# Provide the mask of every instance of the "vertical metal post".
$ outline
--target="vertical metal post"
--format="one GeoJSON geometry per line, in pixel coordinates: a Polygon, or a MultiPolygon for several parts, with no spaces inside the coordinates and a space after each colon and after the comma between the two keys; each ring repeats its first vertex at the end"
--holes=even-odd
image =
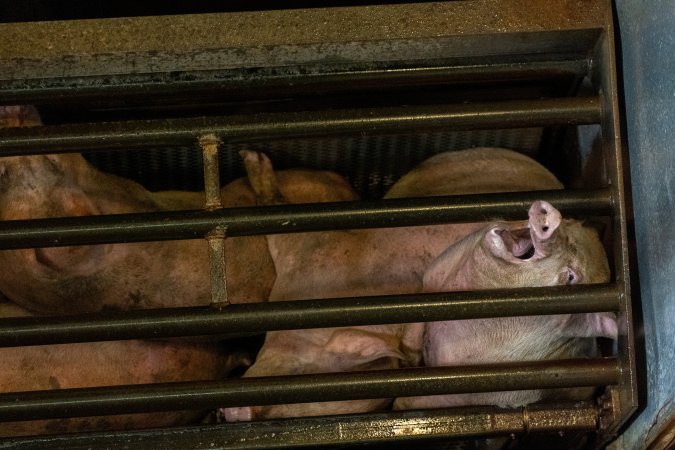
{"type": "MultiPolygon", "coordinates": [[[[226,231],[224,227],[216,227],[206,238],[209,245],[210,275],[212,295],[212,304],[219,306],[224,306],[228,304],[226,269],[225,243],[226,231]]],[[[209,211],[222,208],[220,189],[218,154],[218,145],[220,141],[214,134],[200,136],[199,143],[202,149],[203,156],[205,191],[205,209],[209,211]]]]}

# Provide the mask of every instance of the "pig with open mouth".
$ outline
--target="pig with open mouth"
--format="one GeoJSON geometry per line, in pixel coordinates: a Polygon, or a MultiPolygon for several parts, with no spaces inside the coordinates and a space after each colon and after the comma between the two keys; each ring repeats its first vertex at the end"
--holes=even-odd
{"type": "MultiPolygon", "coordinates": [[[[607,282],[609,278],[607,259],[596,233],[576,221],[563,219],[552,205],[539,200],[530,207],[528,222],[503,222],[309,233],[267,236],[278,276],[270,296],[270,301],[406,293],[607,282]]],[[[513,353],[510,360],[564,358],[595,354],[594,338],[598,336],[616,337],[616,322],[609,314],[492,319],[502,334],[491,339],[493,330],[471,332],[473,321],[465,321],[461,330],[467,343],[455,343],[447,322],[371,326],[270,332],[254,365],[246,372],[245,377],[291,374],[384,369],[417,365],[422,361],[428,365],[470,364],[482,361],[501,361],[491,356],[500,352],[513,353]]],[[[529,158],[504,149],[476,149],[436,155],[392,186],[389,196],[443,195],[562,188],[561,184],[545,169],[529,158]],[[476,156],[484,167],[475,171],[476,156]],[[498,173],[509,161],[508,174],[498,173]]],[[[377,399],[230,408],[223,409],[227,421],[363,412],[385,408],[392,399],[377,399]]],[[[281,197],[263,190],[275,189],[274,174],[267,156],[249,152],[242,152],[251,183],[259,198],[276,199],[281,197]]],[[[529,393],[512,400],[486,395],[480,404],[519,404],[539,399],[540,393],[529,393]]],[[[433,402],[411,398],[397,400],[396,408],[434,406],[433,402]]]]}

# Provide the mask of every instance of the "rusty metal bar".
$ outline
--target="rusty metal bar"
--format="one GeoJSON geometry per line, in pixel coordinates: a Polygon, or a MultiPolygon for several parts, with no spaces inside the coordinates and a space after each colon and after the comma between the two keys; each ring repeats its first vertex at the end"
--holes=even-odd
{"type": "Polygon", "coordinates": [[[530,127],[557,125],[595,124],[600,122],[602,115],[602,103],[599,97],[573,97],[563,98],[458,104],[393,107],[255,114],[244,116],[214,117],[133,121],[7,129],[0,132],[0,156],[107,150],[142,146],[171,145],[192,145],[199,136],[211,134],[230,142],[251,142],[294,137],[329,136],[360,133],[393,133],[416,132],[436,129],[451,130],[530,127]]]}
{"type": "Polygon", "coordinates": [[[601,312],[618,309],[619,299],[616,285],[580,285],[538,288],[400,295],[240,304],[231,304],[219,310],[209,307],[176,308],[121,312],[109,312],[63,317],[21,317],[0,319],[0,347],[111,340],[206,335],[237,335],[264,331],[375,324],[420,322],[512,316],[601,312]]]}
{"type": "Polygon", "coordinates": [[[209,247],[209,270],[211,286],[211,303],[220,307],[228,304],[227,282],[226,271],[225,233],[223,229],[219,227],[206,237],[209,247]]]}
{"type": "MultiPolygon", "coordinates": [[[[225,237],[225,227],[219,226],[205,236],[209,246],[209,262],[212,302],[221,306],[228,304],[226,266],[225,237]]],[[[222,208],[220,185],[218,148],[219,140],[215,135],[206,135],[199,138],[199,143],[202,148],[205,186],[205,210],[214,211],[222,208]]]]}
{"type": "Polygon", "coordinates": [[[205,187],[205,209],[210,210],[214,210],[222,207],[220,188],[219,163],[218,151],[219,139],[214,135],[210,134],[199,137],[199,143],[202,149],[205,187]]]}
{"type": "Polygon", "coordinates": [[[4,221],[0,232],[0,249],[9,249],[123,242],[133,242],[203,238],[217,227],[225,227],[228,237],[313,231],[427,225],[455,222],[487,222],[499,217],[505,220],[526,219],[529,205],[538,200],[549,201],[566,216],[594,216],[612,214],[613,206],[609,189],[564,191],[560,190],[416,198],[390,199],[371,201],[236,208],[221,209],[214,211],[184,211],[12,221],[4,221]]]}
{"type": "Polygon", "coordinates": [[[579,431],[595,431],[598,417],[597,407],[589,402],[579,402],[571,404],[538,404],[516,409],[502,409],[494,407],[468,407],[422,411],[411,411],[329,417],[309,418],[187,427],[159,430],[77,434],[67,436],[18,438],[11,440],[11,447],[6,447],[0,438],[0,449],[27,450],[37,448],[48,448],[52,450],[87,450],[93,448],[124,448],[128,450],[146,450],[150,448],[178,448],[187,450],[220,449],[236,450],[340,447],[356,444],[369,444],[406,442],[413,441],[418,443],[430,440],[475,438],[481,436],[519,435],[527,432],[550,431],[556,432],[579,431]]]}
{"type": "Polygon", "coordinates": [[[596,445],[599,449],[614,439],[621,428],[638,407],[635,334],[632,310],[631,286],[629,229],[634,226],[628,224],[628,217],[632,216],[631,208],[626,205],[631,202],[629,193],[626,197],[625,191],[630,192],[630,185],[625,183],[624,167],[628,167],[626,151],[626,147],[622,142],[620,95],[615,52],[613,16],[611,2],[605,2],[604,23],[605,31],[594,51],[593,60],[597,62],[592,69],[591,79],[595,80],[596,87],[601,93],[603,116],[601,123],[603,144],[602,146],[613,202],[616,206],[612,216],[613,226],[613,239],[614,269],[621,300],[618,316],[622,319],[619,325],[624,332],[620,333],[617,343],[617,351],[622,370],[620,382],[616,389],[610,392],[614,406],[609,423],[604,423],[596,445]]]}
{"type": "MultiPolygon", "coordinates": [[[[128,104],[141,101],[150,102],[170,95],[172,99],[202,97],[213,98],[215,92],[230,99],[267,97],[271,95],[285,95],[319,91],[325,93],[364,91],[384,85],[389,87],[443,85],[451,83],[520,80],[552,80],[568,77],[582,76],[588,72],[589,62],[585,56],[570,55],[570,59],[550,60],[542,55],[528,55],[525,61],[520,57],[509,55],[498,60],[490,59],[490,64],[474,62],[441,66],[393,68],[374,68],[355,70],[353,65],[303,68],[302,70],[286,67],[282,74],[277,66],[271,69],[261,68],[244,72],[236,70],[213,70],[143,74],[112,75],[68,78],[10,79],[0,81],[0,92],[5,104],[32,104],[54,100],[79,100],[113,98],[117,101],[124,99],[128,104]]],[[[369,62],[370,68],[376,63],[369,62]]]]}
{"type": "Polygon", "coordinates": [[[0,394],[0,421],[12,421],[96,415],[103,411],[107,414],[177,410],[205,409],[219,407],[379,398],[517,390],[615,385],[620,377],[619,362],[614,358],[597,358],[552,361],[520,362],[469,366],[420,368],[363,372],[335,373],[231,379],[220,381],[134,385],[0,394]]]}

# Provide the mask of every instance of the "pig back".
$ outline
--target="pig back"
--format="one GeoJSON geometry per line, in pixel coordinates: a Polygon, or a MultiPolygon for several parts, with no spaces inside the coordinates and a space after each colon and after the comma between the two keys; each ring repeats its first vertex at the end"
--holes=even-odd
{"type": "MultiPolygon", "coordinates": [[[[210,289],[207,244],[204,240],[185,240],[0,251],[0,263],[5,269],[0,274],[0,289],[12,300],[33,311],[45,314],[69,314],[99,311],[103,309],[133,309],[205,305],[210,302],[210,289]]],[[[173,191],[152,193],[133,181],[98,171],[78,154],[4,158],[0,161],[3,171],[0,201],[0,219],[4,220],[199,209],[203,208],[204,193],[173,191]]],[[[276,274],[266,241],[263,236],[226,238],[226,270],[229,299],[232,303],[267,301],[276,274]]],[[[330,172],[290,170],[280,173],[280,186],[290,203],[303,203],[350,200],[358,197],[342,177],[330,172]]],[[[246,179],[238,179],[224,186],[221,191],[223,207],[254,206],[257,202],[246,179]]]]}
{"type": "Polygon", "coordinates": [[[562,189],[563,186],[552,173],[534,160],[518,152],[502,148],[483,147],[470,149],[440,153],[426,160],[398,180],[388,191],[384,198],[417,197],[469,194],[527,191],[535,190],[562,189]]]}

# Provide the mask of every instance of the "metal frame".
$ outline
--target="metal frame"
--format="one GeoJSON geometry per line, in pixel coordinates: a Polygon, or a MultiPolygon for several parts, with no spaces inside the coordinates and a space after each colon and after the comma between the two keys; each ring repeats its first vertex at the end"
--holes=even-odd
{"type": "Polygon", "coordinates": [[[582,402],[573,404],[533,405],[515,410],[507,410],[489,407],[443,409],[420,412],[392,412],[385,414],[368,414],[360,415],[269,421],[253,424],[241,423],[230,424],[226,427],[218,426],[198,426],[136,432],[96,433],[68,436],[51,436],[17,440],[6,445],[0,440],[0,449],[7,448],[18,450],[41,448],[72,450],[98,448],[124,448],[130,450],[145,450],[151,448],[179,448],[189,450],[216,448],[239,450],[254,448],[316,448],[315,443],[320,442],[322,448],[341,448],[357,444],[423,443],[451,439],[467,439],[487,436],[518,435],[533,432],[551,432],[594,431],[597,427],[599,412],[595,405],[582,402]],[[308,434],[313,435],[313,441],[305,439],[308,434]]]}
{"type": "MultiPolygon", "coordinates": [[[[142,49],[128,37],[143,35],[167,18],[120,19],[69,23],[0,25],[0,34],[11,37],[0,48],[27,38],[38,46],[15,45],[0,58],[0,101],[65,102],[72,85],[78,102],[112,97],[120,87],[129,86],[128,98],[170,98],[180,87],[203,93],[215,87],[225,94],[260,83],[269,92],[282,91],[298,80],[337,91],[345,89],[340,80],[357,79],[356,89],[369,89],[380,76],[404,85],[421,78],[441,83],[567,76],[580,77],[590,68],[600,96],[427,106],[393,107],[71,125],[0,131],[1,156],[197,142],[202,138],[207,192],[206,211],[197,211],[4,222],[0,231],[0,249],[160,239],[208,238],[211,245],[212,277],[217,280],[223,273],[222,241],[225,237],[315,230],[414,225],[518,216],[533,199],[551,200],[565,213],[613,217],[615,280],[607,286],[414,296],[385,296],[359,300],[307,301],[252,305],[227,305],[226,285],[214,281],[215,308],[144,311],[62,318],[0,319],[0,344],[6,346],[95,340],[222,333],[223,329],[244,333],[282,328],[269,318],[285,317],[285,329],[454,318],[617,310],[623,325],[617,358],[459,368],[431,368],[386,372],[238,380],[218,382],[57,391],[0,395],[0,419],[60,417],[76,402],[82,415],[100,412],[102,401],[117,412],[160,410],[189,405],[230,406],[273,400],[296,401],[363,398],[407,394],[584,385],[614,385],[599,406],[562,409],[534,406],[515,413],[482,409],[482,420],[515,420],[503,428],[486,421],[468,428],[443,429],[439,435],[459,437],[519,433],[543,428],[601,430],[599,445],[611,439],[636,407],[625,214],[610,3],[602,0],[586,1],[582,12],[571,2],[530,1],[524,11],[520,0],[466,2],[313,10],[304,17],[289,11],[173,18],[169,40],[153,31],[142,49]],[[481,195],[339,204],[224,209],[213,199],[217,190],[217,141],[239,142],[312,135],[389,132],[418,129],[462,129],[587,124],[601,123],[610,187],[598,190],[481,195]],[[233,34],[254,23],[262,30],[256,41],[227,40],[228,34],[198,34],[190,48],[168,48],[180,35],[225,27],[217,20],[231,21],[233,34]],[[78,49],[82,40],[63,46],[63,35],[82,33],[94,36],[107,31],[124,39],[100,41],[97,48],[78,49]],[[267,24],[285,20],[302,28],[323,17],[326,28],[271,36],[267,24]],[[423,60],[422,69],[389,72],[375,66],[390,64],[394,54],[398,60],[423,60]],[[292,67],[316,66],[317,53],[337,58],[324,73],[311,72],[307,78],[292,67]],[[345,35],[334,30],[335,15],[355,18],[353,30],[345,35]],[[236,79],[234,67],[251,68],[276,65],[236,79]],[[383,23],[402,25],[395,33],[370,22],[378,16],[383,23]],[[538,425],[532,411],[547,413],[548,425],[538,425]],[[429,20],[428,27],[411,26],[415,20],[429,20]],[[478,19],[486,16],[498,16],[492,25],[478,19]],[[530,14],[538,8],[550,9],[549,14],[530,14]]],[[[268,431],[283,426],[282,436],[298,435],[288,446],[336,445],[334,434],[312,434],[313,427],[339,431],[347,443],[387,441],[400,426],[414,439],[437,438],[439,420],[460,421],[479,409],[466,408],[457,412],[415,412],[226,425],[204,429],[214,447],[258,448],[284,445],[268,431]],[[383,424],[355,434],[346,432],[376,419],[383,424]]],[[[0,447],[48,444],[53,448],[105,442],[154,442],[158,432],[170,439],[183,432],[193,437],[201,428],[0,441],[0,447]]]]}

